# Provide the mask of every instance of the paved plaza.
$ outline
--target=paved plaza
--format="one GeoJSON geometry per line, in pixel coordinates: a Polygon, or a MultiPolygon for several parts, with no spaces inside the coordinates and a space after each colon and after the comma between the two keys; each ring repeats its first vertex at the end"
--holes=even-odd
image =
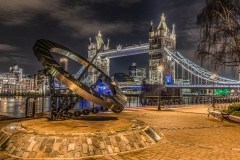
{"type": "MultiPolygon", "coordinates": [[[[162,160],[175,159],[219,159],[234,159],[238,160],[240,157],[240,145],[239,141],[240,133],[240,124],[230,123],[225,121],[221,122],[221,120],[212,116],[208,117],[208,111],[207,113],[208,106],[198,105],[200,106],[186,106],[179,108],[164,109],[160,111],[156,111],[156,107],[134,108],[127,109],[118,115],[111,113],[98,114],[94,116],[109,117],[118,117],[123,122],[127,119],[135,119],[144,122],[149,125],[159,134],[163,135],[162,139],[156,143],[137,149],[133,151],[129,150],[123,151],[125,152],[113,153],[107,152],[102,155],[87,156],[83,158],[77,158],[75,159],[92,160],[147,160],[157,160],[164,159],[162,160]]],[[[0,159],[7,159],[11,160],[20,158],[16,156],[10,156],[9,152],[5,151],[1,151],[0,154],[0,159]]],[[[15,120],[8,120],[0,121],[0,126],[1,128],[14,122],[16,123],[25,120],[23,119],[17,119],[15,120]]],[[[100,124],[93,124],[93,120],[81,125],[87,125],[92,127],[100,124]]],[[[112,124],[107,120],[103,120],[101,123],[103,127],[105,126],[110,127],[105,124],[112,124]]],[[[129,122],[125,125],[119,123],[120,127],[125,127],[129,126],[129,122]]],[[[15,147],[10,146],[6,146],[4,150],[8,147],[9,151],[15,147]]],[[[24,159],[44,159],[42,158],[28,158],[30,157],[24,159]]],[[[29,146],[25,146],[26,150],[26,155],[29,146]]],[[[33,124],[24,124],[30,126],[33,124]]],[[[113,128],[118,126],[114,125],[113,128]]],[[[70,122],[71,120],[65,120],[70,122]]],[[[31,144],[27,141],[27,143],[31,144]]]]}

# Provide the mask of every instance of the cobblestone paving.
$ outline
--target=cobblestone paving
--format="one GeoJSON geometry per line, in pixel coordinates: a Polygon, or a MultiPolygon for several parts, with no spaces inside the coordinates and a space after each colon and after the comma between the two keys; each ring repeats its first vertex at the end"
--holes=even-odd
{"type": "MultiPolygon", "coordinates": [[[[2,145],[4,151],[7,151],[7,153],[15,156],[27,158],[68,158],[72,157],[77,158],[88,156],[97,155],[118,153],[120,152],[131,151],[137,149],[146,147],[156,143],[147,136],[142,132],[130,132],[128,133],[123,133],[116,136],[107,135],[103,136],[93,135],[82,135],[78,136],[72,135],[73,136],[66,135],[66,137],[62,136],[53,136],[49,135],[35,136],[34,134],[18,133],[14,134],[6,144],[2,145]]],[[[2,133],[3,137],[8,137],[3,133],[2,133]]]]}
{"type": "MultiPolygon", "coordinates": [[[[198,108],[186,109],[188,108],[175,109],[171,111],[148,111],[128,112],[119,114],[119,116],[134,117],[151,125],[154,130],[164,135],[163,139],[156,144],[137,151],[129,151],[122,153],[109,154],[101,156],[92,156],[79,159],[88,160],[151,160],[190,159],[213,159],[240,160],[240,125],[223,121],[210,116],[208,119],[207,112],[207,108],[200,107],[202,108],[198,108]]],[[[27,148],[24,150],[30,150],[36,140],[32,140],[28,139],[22,144],[22,148],[27,148]]],[[[61,150],[72,150],[77,149],[70,145],[70,139],[67,145],[66,143],[67,149],[66,147],[58,146],[64,148],[61,150]]],[[[45,140],[45,146],[53,142],[45,140]]],[[[50,149],[44,148],[45,152],[50,152],[50,149]]],[[[86,140],[86,144],[94,142],[86,140]]],[[[0,159],[4,156],[0,151],[0,159]]],[[[31,154],[26,152],[24,156],[28,156],[31,154]]],[[[4,157],[6,158],[11,159],[10,157],[4,157]]],[[[69,157],[73,156],[71,153],[69,157]]],[[[13,149],[17,151],[17,148],[13,149]]],[[[52,154],[53,150],[51,150],[52,154]]]]}

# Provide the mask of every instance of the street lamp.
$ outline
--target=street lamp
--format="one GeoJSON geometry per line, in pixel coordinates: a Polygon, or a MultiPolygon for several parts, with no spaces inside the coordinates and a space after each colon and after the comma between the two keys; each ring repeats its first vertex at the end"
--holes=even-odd
{"type": "MultiPolygon", "coordinates": [[[[158,110],[161,110],[160,102],[161,96],[161,85],[160,87],[161,83],[159,83],[159,92],[158,105],[158,110]]],[[[159,73],[161,74],[163,71],[163,66],[159,65],[157,68],[159,73]]],[[[161,76],[161,78],[162,78],[162,77],[161,76]]]]}
{"type": "Polygon", "coordinates": [[[212,107],[215,108],[214,99],[214,79],[215,79],[217,75],[216,74],[212,74],[210,77],[211,80],[212,78],[213,82],[213,91],[212,95],[213,93],[212,103],[212,107]]]}
{"type": "Polygon", "coordinates": [[[163,70],[163,66],[159,65],[157,68],[159,73],[161,73],[163,70]]]}

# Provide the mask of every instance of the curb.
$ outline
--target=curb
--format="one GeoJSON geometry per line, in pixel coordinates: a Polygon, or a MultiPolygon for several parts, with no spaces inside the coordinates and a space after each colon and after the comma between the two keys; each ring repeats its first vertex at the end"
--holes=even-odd
{"type": "MultiPolygon", "coordinates": [[[[217,111],[209,111],[208,118],[210,114],[211,115],[218,118],[221,118],[223,122],[224,118],[222,116],[221,112],[217,111]]],[[[228,116],[228,117],[231,121],[236,123],[240,123],[240,117],[231,115],[228,116]]]]}

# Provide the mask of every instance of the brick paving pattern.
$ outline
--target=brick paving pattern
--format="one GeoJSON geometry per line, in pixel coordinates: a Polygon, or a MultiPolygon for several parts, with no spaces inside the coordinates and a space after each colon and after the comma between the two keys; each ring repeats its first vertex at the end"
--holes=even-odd
{"type": "MultiPolygon", "coordinates": [[[[150,145],[145,148],[135,151],[131,151],[131,147],[140,148],[141,139],[144,143],[144,138],[131,135],[127,135],[118,138],[109,136],[101,140],[95,140],[94,137],[88,138],[80,137],[76,139],[71,137],[66,141],[49,136],[36,139],[26,136],[18,134],[23,139],[17,144],[11,145],[11,142],[5,146],[4,151],[0,152],[0,159],[14,159],[14,157],[10,157],[5,154],[6,152],[20,155],[23,157],[43,157],[51,154],[52,157],[61,157],[58,155],[65,155],[69,157],[73,157],[85,160],[149,160],[192,159],[214,159],[238,160],[240,156],[240,145],[239,141],[240,133],[240,125],[220,120],[211,116],[208,117],[207,107],[194,108],[188,108],[174,109],[166,111],[141,110],[134,112],[127,112],[119,114],[118,116],[129,117],[134,117],[139,120],[143,121],[150,125],[157,133],[161,133],[164,135],[162,139],[154,145],[150,145]],[[127,142],[125,146],[118,145],[118,149],[114,147],[117,146],[119,140],[127,142]],[[36,147],[37,141],[41,141],[40,145],[36,147]],[[95,153],[102,153],[106,155],[95,155],[95,153]],[[122,149],[127,152],[118,153],[122,149]],[[42,150],[41,155],[37,155],[40,154],[37,150],[42,150]],[[83,152],[75,152],[80,149],[83,152]],[[101,149],[101,151],[97,151],[96,149],[101,149]],[[89,156],[84,158],[80,156],[89,156]]],[[[2,135],[3,137],[7,135],[2,135]]],[[[145,143],[147,145],[146,140],[145,143]]]]}

